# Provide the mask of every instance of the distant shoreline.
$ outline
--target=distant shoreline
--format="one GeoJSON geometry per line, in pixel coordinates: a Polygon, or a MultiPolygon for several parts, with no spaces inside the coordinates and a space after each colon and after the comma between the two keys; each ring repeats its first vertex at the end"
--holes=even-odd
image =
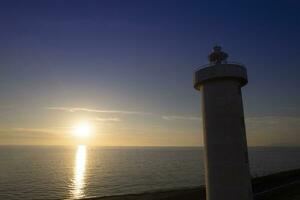
{"type": "MultiPolygon", "coordinates": [[[[300,169],[293,170],[285,171],[260,177],[253,178],[252,180],[254,195],[254,200],[289,200],[300,198],[300,169]]],[[[194,200],[205,199],[205,186],[201,185],[203,186],[192,188],[188,188],[174,189],[158,191],[151,191],[143,193],[137,194],[128,194],[112,196],[98,197],[88,198],[84,198],[84,200],[148,200],[180,200],[185,199],[194,200]]]]}

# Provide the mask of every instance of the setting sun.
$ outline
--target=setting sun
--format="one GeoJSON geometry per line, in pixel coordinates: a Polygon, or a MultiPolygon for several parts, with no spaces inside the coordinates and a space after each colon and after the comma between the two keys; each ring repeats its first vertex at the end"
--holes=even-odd
{"type": "Polygon", "coordinates": [[[72,131],[73,135],[77,136],[75,137],[86,138],[90,136],[92,131],[92,127],[90,123],[88,122],[81,122],[75,125],[74,126],[72,131]]]}

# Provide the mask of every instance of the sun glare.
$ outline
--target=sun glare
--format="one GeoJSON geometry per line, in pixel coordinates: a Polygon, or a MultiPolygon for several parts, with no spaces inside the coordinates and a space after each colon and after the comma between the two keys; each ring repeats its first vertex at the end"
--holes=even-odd
{"type": "Polygon", "coordinates": [[[83,138],[87,138],[91,135],[92,129],[92,127],[90,123],[88,122],[81,122],[77,124],[73,127],[73,133],[76,137],[83,138]]]}

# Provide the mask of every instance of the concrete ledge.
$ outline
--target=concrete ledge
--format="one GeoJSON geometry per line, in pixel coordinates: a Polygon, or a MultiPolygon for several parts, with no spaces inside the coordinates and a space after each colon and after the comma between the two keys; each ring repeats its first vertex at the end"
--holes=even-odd
{"type": "Polygon", "coordinates": [[[203,68],[195,72],[193,80],[195,89],[200,90],[202,84],[205,82],[218,79],[228,79],[228,78],[232,79],[236,79],[240,82],[242,86],[246,85],[248,81],[247,76],[247,72],[246,68],[241,65],[237,64],[232,64],[228,63],[230,64],[218,64],[203,68]]]}
{"type": "MultiPolygon", "coordinates": [[[[255,178],[252,180],[254,192],[254,200],[300,200],[300,182],[296,182],[300,180],[300,169],[292,170],[255,178]]],[[[139,194],[130,194],[111,196],[104,197],[84,198],[84,200],[180,200],[185,199],[194,200],[198,200],[200,199],[205,200],[205,186],[199,186],[201,187],[190,188],[174,189],[162,191],[157,191],[147,192],[139,194]]]]}

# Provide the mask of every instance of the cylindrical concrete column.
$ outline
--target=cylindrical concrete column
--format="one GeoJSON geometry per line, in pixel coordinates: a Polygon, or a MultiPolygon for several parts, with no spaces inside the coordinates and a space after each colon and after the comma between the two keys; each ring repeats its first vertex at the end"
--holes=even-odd
{"type": "Polygon", "coordinates": [[[251,177],[250,178],[246,138],[241,87],[247,83],[247,75],[246,70],[241,64],[230,64],[226,62],[216,62],[195,72],[194,77],[194,87],[202,92],[202,112],[204,132],[205,165],[206,175],[206,182],[207,200],[251,200],[252,196],[251,177]]]}

